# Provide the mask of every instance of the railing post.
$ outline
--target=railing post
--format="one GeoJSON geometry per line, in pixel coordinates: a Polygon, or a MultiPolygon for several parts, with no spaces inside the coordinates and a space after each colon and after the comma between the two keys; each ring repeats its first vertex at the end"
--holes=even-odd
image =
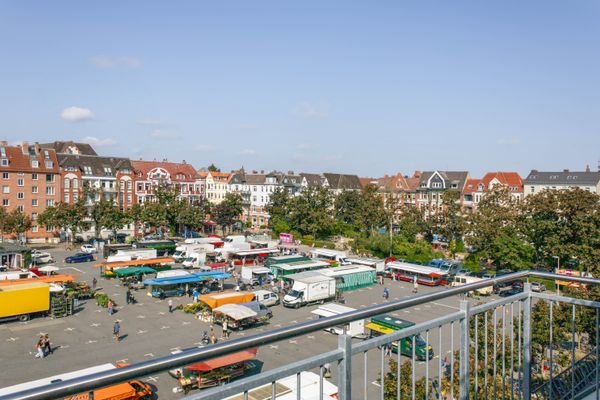
{"type": "Polygon", "coordinates": [[[460,325],[461,329],[460,338],[460,343],[461,347],[460,349],[459,372],[459,400],[469,400],[469,390],[470,382],[469,371],[470,361],[469,357],[470,343],[469,327],[470,317],[470,306],[469,302],[465,300],[460,300],[460,310],[464,313],[464,317],[461,321],[460,325]]]}
{"type": "Polygon", "coordinates": [[[523,312],[523,365],[523,378],[521,386],[522,394],[524,400],[531,400],[531,359],[532,355],[531,350],[531,283],[524,283],[524,292],[529,295],[524,299],[523,312]]]}
{"type": "Polygon", "coordinates": [[[340,335],[338,341],[338,349],[342,350],[343,354],[343,359],[338,362],[338,379],[337,379],[339,394],[339,400],[352,400],[352,395],[351,387],[352,383],[351,378],[352,368],[351,364],[352,354],[352,345],[351,336],[347,335],[340,335]]]}

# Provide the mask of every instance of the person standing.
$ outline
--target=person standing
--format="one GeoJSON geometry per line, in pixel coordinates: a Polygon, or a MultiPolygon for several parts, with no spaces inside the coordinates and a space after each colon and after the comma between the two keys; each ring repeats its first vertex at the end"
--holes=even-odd
{"type": "Polygon", "coordinates": [[[172,299],[169,298],[168,303],[169,313],[172,313],[173,309],[173,303],[172,299]]]}
{"type": "Polygon", "coordinates": [[[36,348],[37,352],[35,356],[37,358],[43,359],[45,355],[44,350],[44,337],[45,336],[41,335],[36,344],[36,348]]]}
{"type": "Polygon", "coordinates": [[[228,338],[228,323],[227,318],[225,318],[222,324],[223,332],[223,336],[224,338],[228,338]]]}
{"type": "Polygon", "coordinates": [[[92,281],[92,287],[95,291],[97,284],[97,280],[95,276],[92,281]]]}
{"type": "Polygon", "coordinates": [[[389,298],[389,291],[386,286],[385,288],[384,286],[383,294],[383,298],[387,301],[389,298]]]}
{"type": "Polygon", "coordinates": [[[129,304],[131,303],[131,292],[129,288],[128,288],[126,292],[126,303],[129,304]]]}
{"type": "Polygon", "coordinates": [[[109,315],[113,315],[113,311],[114,311],[113,309],[114,305],[112,301],[112,300],[109,299],[107,305],[107,307],[109,315]]]}
{"type": "Polygon", "coordinates": [[[194,303],[197,303],[198,302],[199,292],[197,287],[195,287],[193,293],[192,292],[193,298],[194,303]]]}
{"type": "Polygon", "coordinates": [[[46,333],[44,336],[43,343],[43,348],[44,352],[48,354],[52,354],[53,352],[49,338],[49,334],[46,333]]]}
{"type": "Polygon", "coordinates": [[[113,326],[113,335],[116,341],[120,341],[120,325],[119,320],[116,320],[113,326]]]}
{"type": "Polygon", "coordinates": [[[418,285],[417,278],[415,275],[413,278],[413,293],[417,293],[418,291],[418,285]]]}

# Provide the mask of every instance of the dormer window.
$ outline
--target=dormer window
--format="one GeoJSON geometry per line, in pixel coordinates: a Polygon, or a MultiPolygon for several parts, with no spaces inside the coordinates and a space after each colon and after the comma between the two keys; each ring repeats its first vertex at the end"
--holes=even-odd
{"type": "Polygon", "coordinates": [[[34,168],[39,168],[39,161],[37,160],[31,160],[31,167],[34,168]]]}
{"type": "Polygon", "coordinates": [[[0,147],[0,157],[5,158],[6,158],[6,151],[5,147],[0,147]]]}
{"type": "Polygon", "coordinates": [[[104,170],[105,176],[112,176],[112,171],[110,167],[104,167],[104,170]]]}
{"type": "Polygon", "coordinates": [[[8,166],[9,164],[9,160],[5,158],[2,158],[1,163],[2,166],[8,166]]]}
{"type": "Polygon", "coordinates": [[[48,150],[44,150],[44,157],[47,161],[48,160],[50,159],[48,150]]]}
{"type": "Polygon", "coordinates": [[[45,162],[45,166],[48,170],[49,169],[53,168],[53,161],[47,160],[45,162]]]}
{"type": "Polygon", "coordinates": [[[84,174],[87,175],[91,175],[93,174],[92,169],[90,166],[85,166],[83,167],[84,171],[84,174]]]}

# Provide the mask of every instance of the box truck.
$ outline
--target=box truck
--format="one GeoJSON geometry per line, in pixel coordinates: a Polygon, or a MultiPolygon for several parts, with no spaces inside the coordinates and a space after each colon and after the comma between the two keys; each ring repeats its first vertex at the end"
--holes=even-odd
{"type": "Polygon", "coordinates": [[[334,262],[342,266],[352,264],[348,261],[346,253],[342,251],[331,250],[329,249],[316,248],[311,250],[311,254],[312,258],[320,259],[322,260],[326,260],[330,262],[334,262]]]}
{"type": "Polygon", "coordinates": [[[30,283],[18,284],[0,287],[0,320],[17,319],[24,321],[29,320],[31,316],[38,314],[44,314],[48,312],[50,307],[50,285],[47,283],[30,283]]]}
{"type": "MultiPolygon", "coordinates": [[[[341,325],[324,329],[327,331],[339,335],[346,334],[358,338],[365,339],[367,336],[364,331],[364,319],[353,321],[345,325],[341,325]]],[[[317,318],[323,318],[335,316],[356,310],[353,308],[334,303],[329,303],[320,306],[311,312],[319,317],[317,318]]]]}
{"type": "Polygon", "coordinates": [[[260,285],[268,283],[274,278],[269,268],[261,266],[242,266],[241,273],[241,279],[243,283],[251,285],[260,285]]]}
{"type": "Polygon", "coordinates": [[[283,297],[283,306],[297,308],[305,305],[317,303],[324,303],[336,297],[336,283],[335,278],[325,276],[315,271],[307,271],[302,273],[290,275],[286,278],[293,281],[292,289],[283,297]]]}

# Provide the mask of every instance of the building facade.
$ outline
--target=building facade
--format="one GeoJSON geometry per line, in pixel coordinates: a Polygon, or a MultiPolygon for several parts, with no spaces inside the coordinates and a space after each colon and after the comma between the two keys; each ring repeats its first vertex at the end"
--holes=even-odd
{"type": "Polygon", "coordinates": [[[159,187],[163,187],[177,190],[177,198],[181,200],[185,200],[191,203],[201,202],[204,197],[203,188],[205,183],[201,176],[196,171],[193,166],[185,162],[179,163],[164,161],[149,161],[140,160],[136,161],[131,161],[134,175],[134,191],[137,202],[141,204],[155,200],[155,190],[159,187]]]}
{"type": "Polygon", "coordinates": [[[421,174],[419,180],[419,187],[417,188],[416,199],[417,206],[424,210],[427,217],[432,216],[443,210],[443,194],[447,191],[456,191],[462,193],[466,182],[469,178],[469,173],[466,171],[437,171],[426,171],[421,174]]]}
{"type": "Polygon", "coordinates": [[[561,172],[549,172],[532,170],[524,181],[524,196],[535,194],[545,190],[579,188],[596,194],[600,193],[600,171],[591,171],[588,165],[585,171],[581,172],[570,171],[566,169],[561,172]]]}
{"type": "Polygon", "coordinates": [[[199,171],[199,175],[202,181],[202,186],[204,189],[205,198],[212,204],[219,204],[225,197],[225,196],[229,191],[229,181],[231,174],[229,173],[206,171],[199,171]]]}
{"type": "Polygon", "coordinates": [[[53,242],[57,240],[57,234],[54,227],[40,226],[37,222],[38,216],[48,207],[53,206],[60,201],[61,192],[60,190],[61,184],[59,166],[56,152],[51,149],[44,149],[38,144],[23,143],[19,146],[9,146],[7,142],[0,142],[0,171],[2,183],[2,205],[7,212],[17,209],[32,219],[32,227],[20,240],[31,242],[53,242]]]}

